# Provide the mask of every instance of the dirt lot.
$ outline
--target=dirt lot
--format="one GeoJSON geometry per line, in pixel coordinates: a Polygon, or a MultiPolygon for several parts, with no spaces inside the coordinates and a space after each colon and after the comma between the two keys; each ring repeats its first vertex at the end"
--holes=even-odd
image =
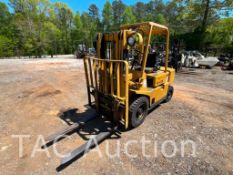
{"type": "MultiPolygon", "coordinates": [[[[99,150],[102,154],[101,158],[96,149],[59,172],[61,174],[185,174],[233,174],[233,75],[229,72],[224,72],[217,68],[210,70],[199,69],[192,73],[182,72],[177,75],[174,85],[175,90],[174,97],[170,103],[163,104],[150,113],[143,125],[136,129],[121,134],[119,139],[114,136],[101,144],[99,150]],[[181,155],[181,142],[192,139],[196,146],[196,151],[194,156],[192,147],[185,147],[185,156],[181,155]],[[161,146],[168,140],[175,141],[177,149],[168,145],[166,149],[167,154],[177,153],[170,158],[162,153],[161,146]],[[105,152],[107,146],[113,155],[120,143],[120,156],[110,158],[105,152]],[[151,142],[146,145],[146,151],[147,157],[143,156],[141,142],[142,136],[151,142]],[[128,147],[128,152],[137,156],[129,157],[125,151],[126,141],[134,139],[128,147]]],[[[68,123],[76,120],[74,116],[65,121],[59,117],[60,113],[77,107],[76,116],[83,116],[87,113],[92,115],[85,106],[87,100],[82,61],[73,59],[60,59],[48,60],[43,60],[0,60],[0,166],[0,174],[57,174],[56,169],[60,163],[59,158],[54,154],[52,146],[48,149],[50,157],[43,152],[39,152],[36,142],[38,135],[46,136],[61,129],[66,127],[68,123]],[[31,135],[23,140],[23,155],[19,159],[19,140],[11,137],[18,134],[31,135]],[[32,150],[36,150],[34,157],[32,150]]],[[[64,154],[74,149],[84,142],[85,135],[94,134],[97,129],[92,126],[101,121],[96,121],[77,133],[73,134],[70,139],[64,139],[57,144],[58,151],[64,154]]]]}

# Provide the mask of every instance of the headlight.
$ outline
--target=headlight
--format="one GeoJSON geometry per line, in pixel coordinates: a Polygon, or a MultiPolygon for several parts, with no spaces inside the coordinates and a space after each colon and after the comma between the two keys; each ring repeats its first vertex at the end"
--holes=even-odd
{"type": "Polygon", "coordinates": [[[135,45],[136,41],[134,37],[129,37],[128,40],[128,45],[133,46],[135,45]]]}

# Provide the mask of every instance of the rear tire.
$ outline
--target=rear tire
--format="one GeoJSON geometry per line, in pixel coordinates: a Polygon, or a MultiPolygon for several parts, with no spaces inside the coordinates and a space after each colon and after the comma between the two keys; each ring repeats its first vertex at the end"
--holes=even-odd
{"type": "Polygon", "coordinates": [[[144,121],[148,113],[149,103],[149,101],[147,97],[142,96],[138,98],[132,102],[129,109],[130,123],[131,128],[135,128],[142,124],[144,121]]]}
{"type": "Polygon", "coordinates": [[[174,89],[172,86],[169,86],[166,98],[164,101],[165,103],[170,101],[171,100],[173,95],[174,89]]]}

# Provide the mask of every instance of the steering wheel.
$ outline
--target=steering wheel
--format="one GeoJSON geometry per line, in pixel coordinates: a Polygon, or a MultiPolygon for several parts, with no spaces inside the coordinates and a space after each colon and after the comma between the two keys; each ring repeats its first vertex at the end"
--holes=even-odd
{"type": "Polygon", "coordinates": [[[137,58],[134,58],[132,63],[131,70],[133,69],[135,65],[140,65],[141,64],[139,58],[140,60],[141,55],[142,55],[144,54],[140,51],[136,49],[133,50],[137,53],[137,56],[138,54],[137,58]]]}

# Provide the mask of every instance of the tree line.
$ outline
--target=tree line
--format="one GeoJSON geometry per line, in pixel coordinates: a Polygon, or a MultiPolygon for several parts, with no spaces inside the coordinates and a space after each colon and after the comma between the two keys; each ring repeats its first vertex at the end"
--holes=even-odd
{"type": "Polygon", "coordinates": [[[202,51],[206,51],[212,49],[219,52],[233,52],[233,20],[232,16],[233,1],[229,0],[195,0],[191,1],[183,0],[172,0],[168,2],[161,0],[152,0],[147,3],[138,2],[130,6],[127,5],[121,0],[106,1],[102,11],[93,3],[89,7],[87,11],[82,13],[78,12],[74,13],[70,7],[65,4],[60,2],[52,3],[48,0],[9,0],[9,5],[0,1],[0,57],[20,56],[39,57],[44,55],[67,54],[74,53],[80,43],[92,48],[92,42],[95,36],[96,32],[107,32],[119,30],[120,25],[141,22],[150,21],[166,25],[170,28],[172,42],[177,43],[184,49],[197,49],[202,51]],[[8,6],[13,10],[10,12],[8,6]]]}

